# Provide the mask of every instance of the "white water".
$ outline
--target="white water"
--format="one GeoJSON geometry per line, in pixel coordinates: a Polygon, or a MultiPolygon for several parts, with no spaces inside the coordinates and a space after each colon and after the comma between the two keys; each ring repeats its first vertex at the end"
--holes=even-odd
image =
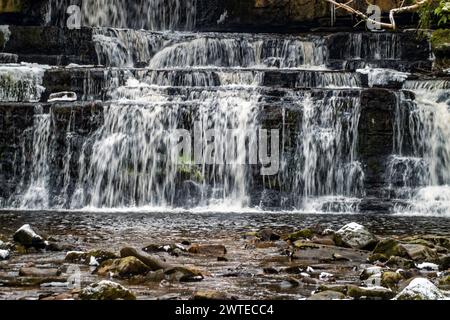
{"type": "MultiPolygon", "coordinates": [[[[49,179],[50,171],[49,160],[50,146],[49,146],[51,131],[51,118],[49,114],[44,114],[41,106],[35,106],[35,112],[33,128],[32,153],[32,165],[29,185],[20,200],[19,206],[24,209],[29,208],[45,209],[50,207],[49,196],[49,179]]],[[[27,175],[25,171],[22,174],[22,179],[26,179],[27,175]]],[[[22,166],[25,170],[26,165],[22,166]]]]}
{"type": "MultiPolygon", "coordinates": [[[[412,156],[404,156],[402,162],[404,179],[403,187],[407,192],[399,196],[406,200],[407,206],[400,205],[396,207],[398,213],[429,215],[447,215],[450,210],[450,97],[450,85],[448,81],[409,81],[404,84],[404,89],[414,92],[415,100],[411,101],[404,94],[400,98],[407,102],[402,107],[409,107],[408,130],[397,130],[397,135],[404,136],[406,131],[412,139],[412,156]]],[[[403,118],[406,114],[402,112],[397,117],[399,122],[405,123],[403,118]]],[[[401,145],[401,138],[397,138],[397,145],[401,145]]],[[[403,152],[400,147],[399,152],[403,152]]]]}
{"type": "Polygon", "coordinates": [[[44,73],[48,66],[32,64],[27,64],[6,64],[0,65],[0,101],[9,102],[39,102],[41,95],[45,90],[42,84],[44,73]]]}

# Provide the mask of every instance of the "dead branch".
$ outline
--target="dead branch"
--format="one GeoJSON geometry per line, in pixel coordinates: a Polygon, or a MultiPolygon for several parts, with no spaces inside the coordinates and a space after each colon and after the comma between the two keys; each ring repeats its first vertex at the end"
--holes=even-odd
{"type": "Polygon", "coordinates": [[[397,8],[391,9],[389,13],[389,17],[390,23],[387,23],[371,19],[365,14],[360,11],[355,9],[347,4],[353,2],[351,1],[344,3],[340,3],[335,0],[324,0],[360,18],[365,21],[367,21],[380,26],[383,28],[395,30],[397,28],[395,20],[395,15],[400,13],[409,12],[413,12],[423,6],[432,1],[433,0],[418,0],[412,5],[403,7],[404,2],[402,2],[401,7],[397,8]]]}

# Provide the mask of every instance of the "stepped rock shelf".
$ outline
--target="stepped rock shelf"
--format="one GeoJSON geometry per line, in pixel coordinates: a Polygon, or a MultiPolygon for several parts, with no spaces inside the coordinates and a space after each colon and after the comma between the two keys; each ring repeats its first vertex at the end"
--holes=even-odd
{"type": "MultiPolygon", "coordinates": [[[[446,157],[436,166],[432,157],[440,157],[422,145],[426,140],[415,131],[418,124],[407,118],[425,116],[415,94],[432,94],[436,106],[448,99],[449,77],[425,81],[420,74],[432,67],[430,47],[426,40],[418,40],[414,32],[384,33],[357,32],[315,33],[291,35],[278,34],[162,32],[106,28],[61,29],[57,27],[9,26],[2,28],[4,59],[13,59],[16,64],[5,64],[0,68],[2,131],[2,185],[0,193],[3,207],[38,209],[80,209],[86,206],[104,208],[146,206],[184,208],[201,207],[228,201],[239,207],[320,212],[394,212],[415,209],[415,197],[426,186],[445,186],[446,157]],[[281,130],[280,171],[271,177],[260,176],[260,166],[250,165],[226,166],[203,163],[182,167],[157,160],[153,155],[169,142],[161,130],[187,129],[192,132],[197,121],[203,124],[203,137],[210,125],[221,130],[236,129],[243,133],[260,128],[281,130]],[[72,92],[77,101],[46,102],[61,92],[72,92]],[[107,158],[113,167],[106,171],[102,164],[107,158]]],[[[428,207],[417,210],[439,214],[449,203],[437,200],[428,207]]],[[[430,122],[427,134],[432,138],[440,129],[430,122]]],[[[249,150],[239,150],[243,159],[248,159],[249,150]]],[[[216,146],[227,147],[227,141],[218,139],[216,146]]]]}

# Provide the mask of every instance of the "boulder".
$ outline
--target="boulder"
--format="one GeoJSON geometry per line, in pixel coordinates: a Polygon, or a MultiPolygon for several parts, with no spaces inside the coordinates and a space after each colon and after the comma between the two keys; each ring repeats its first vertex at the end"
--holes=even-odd
{"type": "Polygon", "coordinates": [[[368,229],[361,225],[356,223],[351,223],[346,225],[336,232],[336,236],[341,240],[337,242],[341,242],[343,246],[349,247],[357,249],[365,249],[369,250],[374,248],[378,241],[377,239],[368,229]]]}
{"type": "Polygon", "coordinates": [[[265,241],[277,241],[281,239],[281,236],[273,231],[272,229],[263,229],[257,233],[257,236],[260,240],[265,241]]]}
{"type": "Polygon", "coordinates": [[[10,256],[10,252],[11,251],[7,250],[0,249],[0,261],[3,260],[7,260],[10,256]]]}
{"type": "Polygon", "coordinates": [[[300,239],[310,239],[314,236],[314,232],[312,230],[308,229],[302,229],[304,230],[297,231],[288,235],[288,240],[294,242],[300,239]]]}
{"type": "Polygon", "coordinates": [[[130,256],[125,258],[118,259],[108,260],[102,263],[96,270],[97,274],[104,276],[110,275],[121,278],[128,278],[133,276],[142,275],[146,275],[151,269],[145,264],[140,260],[135,257],[130,256]]]}
{"type": "Polygon", "coordinates": [[[119,284],[114,282],[104,280],[94,284],[92,284],[87,287],[80,292],[79,296],[81,300],[136,300],[135,295],[131,291],[119,284]]]}
{"type": "Polygon", "coordinates": [[[226,293],[213,290],[201,290],[203,291],[198,291],[193,294],[192,299],[193,300],[216,300],[220,301],[231,300],[231,298],[227,296],[227,294],[226,293]]]}
{"type": "Polygon", "coordinates": [[[423,245],[417,244],[401,244],[401,248],[402,246],[406,252],[407,256],[411,259],[415,261],[421,261],[419,262],[428,261],[434,261],[438,259],[438,257],[437,253],[433,250],[423,245]]]}
{"type": "Polygon", "coordinates": [[[157,270],[170,268],[171,266],[164,262],[147,254],[144,252],[139,250],[139,251],[134,248],[128,247],[121,249],[120,254],[121,258],[133,257],[137,259],[147,266],[148,267],[150,271],[155,271],[157,270]]]}
{"type": "Polygon", "coordinates": [[[198,254],[214,256],[221,256],[226,254],[227,250],[225,246],[221,245],[203,245],[193,244],[188,250],[188,252],[194,254],[198,254]]]}
{"type": "Polygon", "coordinates": [[[104,250],[93,250],[88,252],[78,251],[71,251],[67,252],[65,259],[66,262],[73,263],[86,264],[90,264],[91,260],[91,258],[93,258],[99,263],[112,259],[116,259],[119,258],[117,255],[111,252],[104,250]]]}
{"type": "Polygon", "coordinates": [[[423,278],[415,278],[410,282],[408,286],[401,291],[394,299],[397,300],[443,300],[447,297],[431,282],[427,279],[423,278]]]}
{"type": "Polygon", "coordinates": [[[382,272],[382,268],[378,266],[371,266],[373,267],[369,267],[363,270],[360,276],[361,281],[362,280],[366,280],[370,278],[372,276],[380,274],[380,276],[382,272]]]}
{"type": "Polygon", "coordinates": [[[380,299],[387,300],[392,299],[395,295],[395,294],[392,290],[382,287],[369,287],[371,288],[352,286],[348,286],[347,295],[353,298],[358,299],[364,299],[362,298],[371,299],[380,299]]]}
{"type": "Polygon", "coordinates": [[[391,257],[396,256],[417,261],[435,261],[438,257],[437,253],[433,250],[426,246],[421,244],[406,243],[402,243],[396,240],[392,239],[386,239],[379,242],[373,251],[371,258],[378,257],[380,261],[384,259],[386,261],[390,259],[391,257]]]}
{"type": "Polygon", "coordinates": [[[327,290],[329,291],[324,291],[317,293],[314,294],[306,300],[342,300],[346,299],[346,297],[343,293],[335,291],[327,290]]]}
{"type": "Polygon", "coordinates": [[[404,258],[396,256],[392,256],[386,261],[385,265],[391,268],[404,269],[410,269],[415,267],[415,263],[411,260],[404,258]]]}
{"type": "Polygon", "coordinates": [[[52,268],[48,269],[49,268],[45,268],[25,267],[21,267],[19,271],[19,276],[32,277],[48,277],[48,278],[52,277],[56,277],[61,275],[61,270],[52,268]]]}
{"type": "Polygon", "coordinates": [[[173,267],[166,270],[164,272],[165,275],[167,280],[171,281],[186,282],[196,282],[201,281],[205,278],[204,277],[201,272],[197,271],[198,270],[191,269],[184,267],[176,266],[178,267],[173,267]]]}
{"type": "Polygon", "coordinates": [[[47,245],[47,243],[43,237],[39,235],[32,229],[30,225],[26,224],[16,231],[13,237],[14,241],[22,245],[27,248],[34,247],[32,248],[41,249],[45,249],[47,245]]]}
{"type": "Polygon", "coordinates": [[[396,289],[399,283],[399,282],[403,280],[403,276],[399,273],[398,272],[386,271],[385,273],[384,271],[381,277],[381,285],[390,289],[396,289]]]}
{"type": "Polygon", "coordinates": [[[441,257],[439,260],[439,267],[441,271],[445,271],[449,269],[450,269],[450,255],[448,255],[441,257]]]}
{"type": "Polygon", "coordinates": [[[448,275],[444,277],[439,280],[439,284],[443,286],[450,286],[450,275],[448,275]]]}

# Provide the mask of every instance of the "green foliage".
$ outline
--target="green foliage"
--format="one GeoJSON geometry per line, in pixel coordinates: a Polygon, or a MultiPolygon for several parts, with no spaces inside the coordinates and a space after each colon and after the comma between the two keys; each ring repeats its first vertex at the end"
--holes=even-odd
{"type": "Polygon", "coordinates": [[[418,28],[423,29],[429,29],[433,25],[437,25],[441,26],[445,25],[450,22],[450,1],[446,0],[432,0],[425,5],[419,8],[418,12],[420,19],[418,28]]]}
{"type": "Polygon", "coordinates": [[[438,20],[438,24],[439,26],[444,25],[450,22],[450,1],[447,1],[441,0],[437,8],[435,8],[434,13],[437,16],[438,20]]]}

